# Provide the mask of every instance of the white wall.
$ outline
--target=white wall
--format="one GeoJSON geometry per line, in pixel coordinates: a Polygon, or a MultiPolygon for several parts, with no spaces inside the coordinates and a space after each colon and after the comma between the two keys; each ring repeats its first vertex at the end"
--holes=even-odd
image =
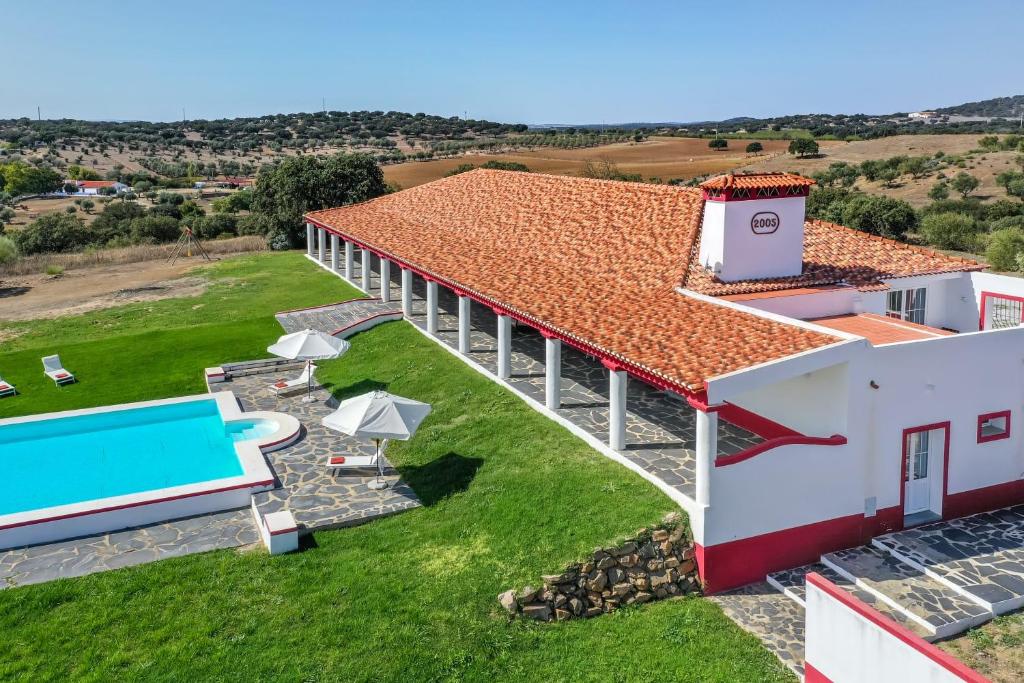
{"type": "Polygon", "coordinates": [[[809,436],[830,436],[834,434],[847,434],[847,396],[848,390],[847,367],[845,363],[805,373],[789,379],[742,393],[730,398],[729,402],[809,436]]]}
{"type": "Polygon", "coordinates": [[[805,621],[805,661],[807,666],[806,681],[810,683],[888,683],[985,681],[983,677],[932,645],[900,629],[865,604],[856,609],[809,581],[807,585],[805,621]]]}
{"type": "Polygon", "coordinates": [[[864,425],[850,424],[850,431],[869,435],[869,478],[866,496],[876,495],[880,508],[898,505],[900,500],[903,429],[947,421],[951,422],[948,491],[954,493],[1016,480],[1024,474],[1021,434],[1024,427],[1024,327],[887,345],[868,349],[861,377],[854,379],[854,401],[861,400],[871,406],[864,425]],[[979,444],[976,437],[977,417],[982,414],[1011,409],[1011,438],[979,444]],[[869,387],[873,380],[879,389],[869,387]]]}

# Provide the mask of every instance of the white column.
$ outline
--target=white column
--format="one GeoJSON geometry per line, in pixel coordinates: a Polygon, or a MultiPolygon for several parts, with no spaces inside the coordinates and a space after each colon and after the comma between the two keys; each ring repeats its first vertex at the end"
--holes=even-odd
{"type": "Polygon", "coordinates": [[[458,351],[463,354],[468,354],[470,350],[471,310],[471,304],[472,300],[467,296],[459,296],[458,303],[458,351]]]}
{"type": "Polygon", "coordinates": [[[402,308],[404,316],[408,318],[412,316],[413,273],[409,268],[402,268],[401,273],[401,286],[402,308]]]}
{"type": "Polygon", "coordinates": [[[322,229],[317,230],[319,234],[318,245],[318,259],[321,263],[325,263],[326,239],[326,230],[322,229]]]}
{"type": "Polygon", "coordinates": [[[560,409],[561,352],[561,340],[551,337],[546,337],[545,342],[545,397],[546,407],[552,410],[560,409]]]}
{"type": "Polygon", "coordinates": [[[427,288],[426,307],[427,305],[427,331],[431,334],[436,334],[438,330],[438,284],[434,281],[428,280],[426,284],[427,288]]]}
{"type": "Polygon", "coordinates": [[[312,223],[307,223],[306,226],[307,254],[308,256],[312,257],[314,252],[314,227],[312,223]]]}
{"type": "Polygon", "coordinates": [[[339,272],[339,237],[335,234],[331,234],[330,238],[331,252],[331,270],[336,273],[339,272]]]}
{"type": "Polygon", "coordinates": [[[625,448],[626,442],[626,413],[627,391],[627,371],[609,368],[608,372],[609,380],[609,446],[615,450],[621,450],[625,448]]]}
{"type": "Polygon", "coordinates": [[[710,505],[710,472],[717,454],[718,412],[707,412],[696,410],[696,465],[695,469],[696,477],[696,503],[703,505],[710,505]]]}
{"type": "Polygon", "coordinates": [[[380,297],[382,302],[387,303],[391,301],[390,291],[391,287],[391,261],[385,258],[381,258],[380,265],[380,297]]]}
{"type": "Polygon", "coordinates": [[[354,243],[350,241],[345,241],[345,268],[344,275],[350,282],[354,282],[354,243]]]}
{"type": "Polygon", "coordinates": [[[510,316],[498,314],[497,319],[497,375],[499,379],[507,380],[510,376],[511,372],[511,326],[512,320],[510,316]]]}
{"type": "Polygon", "coordinates": [[[370,251],[366,249],[361,249],[361,264],[362,288],[368,295],[371,291],[371,277],[372,255],[370,251]]]}

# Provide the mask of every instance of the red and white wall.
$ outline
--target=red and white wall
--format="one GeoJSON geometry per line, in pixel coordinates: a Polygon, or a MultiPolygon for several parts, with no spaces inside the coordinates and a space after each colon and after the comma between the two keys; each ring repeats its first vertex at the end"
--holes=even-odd
{"type": "Polygon", "coordinates": [[[937,683],[957,682],[984,683],[987,679],[955,658],[882,615],[847,592],[815,573],[807,575],[805,639],[805,682],[810,683],[907,683],[921,681],[937,683]]]}

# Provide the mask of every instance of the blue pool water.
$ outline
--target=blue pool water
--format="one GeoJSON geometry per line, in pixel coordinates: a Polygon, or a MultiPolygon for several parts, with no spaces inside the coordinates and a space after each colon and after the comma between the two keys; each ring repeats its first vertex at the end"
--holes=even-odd
{"type": "MultiPolygon", "coordinates": [[[[210,399],[0,426],[0,515],[242,475],[243,470],[234,449],[235,441],[246,438],[245,429],[229,429],[222,420],[215,400],[210,399]]],[[[250,430],[255,429],[260,421],[251,421],[250,430]]]]}

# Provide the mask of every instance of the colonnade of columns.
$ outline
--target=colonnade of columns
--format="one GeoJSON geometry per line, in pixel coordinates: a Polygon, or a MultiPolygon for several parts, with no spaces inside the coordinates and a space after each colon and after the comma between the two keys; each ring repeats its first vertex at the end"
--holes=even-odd
{"type": "MultiPolygon", "coordinates": [[[[714,409],[696,407],[696,502],[708,506],[710,498],[710,473],[717,451],[718,416],[714,409]]],[[[608,414],[608,444],[611,449],[621,451],[627,447],[627,423],[628,371],[616,362],[602,360],[608,374],[609,409],[608,414]]],[[[561,408],[561,372],[562,340],[542,331],[545,338],[545,406],[552,411],[561,408]]],[[[507,381],[511,374],[512,352],[512,317],[495,308],[497,320],[497,378],[507,381]]],[[[470,353],[472,298],[458,293],[458,351],[462,354],[470,353]]],[[[344,277],[353,283],[355,244],[330,233],[331,270],[339,272],[340,242],[344,240],[344,277]]],[[[435,280],[426,279],[426,331],[437,336],[439,315],[438,284],[435,280]]],[[[327,231],[307,223],[307,256],[316,257],[325,267],[327,231]]],[[[404,315],[410,318],[412,311],[414,273],[411,269],[401,267],[401,302],[404,315]]],[[[364,291],[371,294],[372,252],[361,247],[361,284],[364,291]]],[[[380,258],[381,301],[391,301],[390,292],[391,260],[380,258]]]]}

